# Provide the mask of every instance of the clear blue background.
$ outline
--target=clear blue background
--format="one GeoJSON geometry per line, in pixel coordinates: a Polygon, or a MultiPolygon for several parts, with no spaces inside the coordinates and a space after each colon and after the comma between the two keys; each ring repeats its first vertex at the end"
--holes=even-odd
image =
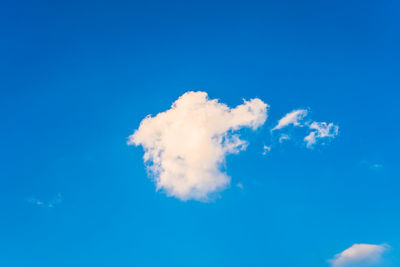
{"type": "Polygon", "coordinates": [[[226,266],[320,267],[330,265],[325,261],[355,243],[390,244],[393,248],[387,255],[387,266],[400,266],[400,259],[399,84],[400,6],[398,1],[337,1],[79,1],[18,1],[4,0],[0,7],[0,267],[96,267],[169,266],[173,267],[226,266]],[[239,105],[243,99],[258,97],[271,105],[270,116],[264,127],[256,132],[244,131],[243,137],[251,143],[246,152],[227,157],[227,172],[232,178],[232,187],[221,193],[221,198],[211,203],[183,202],[156,192],[153,183],[146,177],[141,148],[127,147],[126,140],[145,116],[166,110],[175,99],[188,90],[203,90],[231,106],[239,105]],[[278,119],[293,109],[310,107],[312,119],[337,123],[341,134],[329,145],[309,150],[293,142],[278,146],[267,156],[262,156],[262,146],[270,142],[269,130],[278,119]],[[59,192],[64,200],[53,208],[40,207],[28,200],[34,198],[51,203],[59,192]],[[372,164],[381,164],[383,168],[373,169],[372,164]],[[243,183],[243,191],[236,187],[237,183],[243,183]]]}

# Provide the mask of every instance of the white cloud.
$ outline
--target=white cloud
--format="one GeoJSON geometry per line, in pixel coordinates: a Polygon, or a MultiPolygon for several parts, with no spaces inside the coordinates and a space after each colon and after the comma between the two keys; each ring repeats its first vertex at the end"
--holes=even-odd
{"type": "Polygon", "coordinates": [[[295,110],[287,114],[282,118],[280,119],[278,123],[272,130],[272,131],[276,130],[281,129],[289,125],[299,126],[301,125],[300,122],[308,113],[308,111],[304,109],[298,109],[300,110],[295,110]]]}
{"type": "MultiPolygon", "coordinates": [[[[308,134],[304,139],[306,143],[307,148],[311,148],[317,143],[319,139],[331,139],[337,136],[339,127],[333,123],[319,122],[309,120],[304,122],[301,121],[308,115],[308,110],[303,109],[299,109],[291,112],[287,114],[282,118],[280,119],[278,123],[271,131],[278,130],[290,125],[301,127],[305,126],[310,130],[308,134]]],[[[281,134],[279,138],[279,143],[281,143],[292,138],[287,134],[281,134]]]]}
{"type": "MultiPolygon", "coordinates": [[[[271,131],[279,130],[288,126],[291,125],[298,127],[306,127],[310,130],[308,135],[303,139],[306,143],[307,148],[311,148],[317,143],[319,139],[331,139],[337,136],[339,132],[339,127],[333,123],[319,122],[310,120],[304,121],[303,120],[308,114],[308,110],[304,109],[298,109],[293,111],[286,114],[271,131]]],[[[279,138],[279,144],[292,138],[287,134],[281,134],[279,138]]]]}
{"type": "Polygon", "coordinates": [[[373,265],[381,263],[383,253],[389,249],[389,246],[385,244],[380,245],[366,244],[354,244],[349,248],[338,254],[331,260],[329,260],[333,267],[339,267],[354,266],[354,264],[362,264],[363,266],[368,265],[373,265]]]}
{"type": "Polygon", "coordinates": [[[262,154],[265,155],[271,151],[271,146],[267,146],[265,145],[263,146],[263,150],[262,154]]]}
{"type": "Polygon", "coordinates": [[[234,108],[230,108],[216,99],[210,100],[206,92],[187,92],[174,102],[171,109],[158,114],[154,117],[148,116],[141,122],[138,130],[129,137],[128,144],[144,147],[144,161],[149,164],[148,169],[153,176],[158,190],[163,189],[168,195],[176,197],[182,200],[194,199],[199,200],[208,200],[210,195],[226,188],[230,183],[230,179],[221,169],[227,154],[237,153],[246,148],[247,143],[239,138],[234,132],[245,126],[255,130],[266,122],[268,105],[259,99],[252,99],[234,108]]]}
{"type": "Polygon", "coordinates": [[[286,134],[281,134],[279,138],[279,143],[284,143],[282,142],[286,141],[290,139],[290,136],[286,134]]]}
{"type": "Polygon", "coordinates": [[[313,122],[309,125],[309,129],[311,129],[311,130],[310,134],[305,137],[304,140],[305,141],[308,148],[312,148],[314,144],[316,144],[318,139],[329,138],[333,138],[337,136],[339,127],[338,126],[331,123],[327,124],[326,122],[313,122]]]}

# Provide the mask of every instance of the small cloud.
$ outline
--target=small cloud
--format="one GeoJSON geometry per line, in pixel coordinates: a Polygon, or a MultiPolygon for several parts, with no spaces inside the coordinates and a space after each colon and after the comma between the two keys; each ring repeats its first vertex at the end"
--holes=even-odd
{"type": "Polygon", "coordinates": [[[272,130],[272,131],[276,130],[281,129],[289,125],[300,126],[302,125],[299,123],[308,113],[308,111],[304,109],[298,109],[300,110],[295,110],[285,115],[284,117],[280,119],[278,123],[272,130]]]}
{"type": "Polygon", "coordinates": [[[265,145],[264,144],[263,149],[262,155],[265,155],[271,151],[271,146],[267,146],[265,145]]]}
{"type": "Polygon", "coordinates": [[[236,186],[240,189],[243,190],[243,184],[242,183],[238,183],[236,186]]]}
{"type": "MultiPolygon", "coordinates": [[[[296,127],[306,127],[308,134],[304,139],[307,148],[311,148],[322,139],[332,139],[338,135],[338,129],[340,128],[332,123],[321,122],[311,121],[313,120],[303,121],[303,120],[308,114],[308,110],[304,109],[299,109],[291,112],[285,115],[271,131],[279,130],[287,126],[292,125],[296,127]]],[[[292,138],[287,134],[281,134],[279,138],[279,144],[292,138]]]]}
{"type": "Polygon", "coordinates": [[[279,138],[279,143],[283,143],[285,141],[290,140],[290,136],[287,134],[281,134],[279,138]]]}
{"type": "Polygon", "coordinates": [[[39,207],[52,208],[53,208],[61,203],[62,203],[62,196],[60,192],[55,198],[51,200],[46,202],[47,201],[38,200],[38,199],[33,197],[33,198],[28,199],[28,202],[39,207]]]}
{"type": "Polygon", "coordinates": [[[339,127],[338,126],[331,123],[327,124],[326,122],[317,122],[313,121],[309,126],[309,130],[310,128],[312,130],[309,135],[308,135],[303,139],[306,143],[307,148],[312,148],[317,142],[320,139],[328,138],[331,139],[337,136],[339,127]]]}
{"type": "Polygon", "coordinates": [[[375,265],[381,263],[383,253],[387,251],[391,247],[386,244],[379,245],[367,244],[354,244],[349,248],[340,253],[335,255],[334,259],[328,260],[333,267],[347,267],[354,266],[354,264],[363,264],[363,266],[368,265],[375,265]]]}

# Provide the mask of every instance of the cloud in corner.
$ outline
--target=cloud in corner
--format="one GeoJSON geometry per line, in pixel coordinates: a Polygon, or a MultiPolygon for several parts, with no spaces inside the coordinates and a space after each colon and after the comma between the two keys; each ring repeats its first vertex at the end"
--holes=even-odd
{"type": "Polygon", "coordinates": [[[334,259],[330,260],[329,261],[333,267],[341,267],[360,266],[360,265],[364,266],[368,265],[369,266],[379,264],[382,260],[383,253],[387,251],[391,247],[386,244],[379,245],[369,244],[355,244],[351,246],[351,247],[336,255],[335,255],[334,259]]]}
{"type": "Polygon", "coordinates": [[[206,92],[187,92],[177,99],[169,110],[160,113],[153,117],[149,116],[142,120],[138,129],[129,137],[128,144],[137,146],[141,145],[144,149],[145,153],[143,158],[148,167],[149,173],[153,176],[157,190],[164,190],[168,195],[183,200],[193,199],[203,201],[209,200],[210,196],[226,188],[230,183],[230,178],[221,169],[227,155],[238,153],[242,150],[246,149],[247,143],[234,132],[244,127],[250,128],[254,130],[263,125],[267,118],[268,105],[257,98],[246,101],[233,109],[215,99],[209,99],[206,92]]]}

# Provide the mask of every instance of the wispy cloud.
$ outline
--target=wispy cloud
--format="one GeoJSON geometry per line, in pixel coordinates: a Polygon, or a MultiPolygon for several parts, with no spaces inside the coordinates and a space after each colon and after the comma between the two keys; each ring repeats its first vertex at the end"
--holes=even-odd
{"type": "Polygon", "coordinates": [[[363,266],[368,265],[375,265],[381,263],[383,253],[387,251],[391,247],[386,244],[379,245],[367,244],[355,244],[351,246],[351,247],[336,255],[335,255],[334,259],[330,260],[329,261],[333,267],[342,267],[353,266],[356,264],[363,264],[363,266]]]}
{"type": "Polygon", "coordinates": [[[128,144],[137,146],[141,145],[145,151],[144,160],[148,165],[149,172],[153,175],[157,190],[163,189],[168,195],[184,200],[192,199],[206,201],[210,198],[210,195],[222,190],[229,185],[230,179],[221,169],[227,154],[238,153],[246,148],[247,142],[243,140],[234,132],[244,127],[255,130],[266,122],[268,105],[259,99],[252,99],[234,108],[230,108],[216,99],[209,99],[206,92],[187,92],[174,102],[171,109],[158,114],[154,117],[148,116],[140,123],[139,129],[129,137],[128,144]]]}
{"type": "Polygon", "coordinates": [[[279,143],[283,143],[285,141],[290,140],[290,136],[287,134],[281,134],[279,138],[279,143]]]}
{"type": "Polygon", "coordinates": [[[263,146],[263,150],[262,154],[265,155],[271,151],[271,146],[267,146],[265,145],[263,146]]]}
{"type": "Polygon", "coordinates": [[[49,208],[53,208],[62,203],[63,199],[61,193],[58,193],[56,197],[53,199],[49,201],[40,200],[40,199],[33,197],[29,199],[28,200],[29,203],[31,203],[36,206],[40,207],[49,208]]]}
{"type": "Polygon", "coordinates": [[[285,127],[290,125],[299,126],[301,125],[300,122],[306,115],[307,117],[308,111],[305,109],[297,109],[299,110],[295,110],[287,114],[282,118],[280,119],[278,123],[272,130],[272,131],[284,128],[285,127]]]}
{"type": "Polygon", "coordinates": [[[334,123],[318,122],[313,122],[309,125],[309,129],[311,130],[310,134],[305,137],[304,140],[305,141],[308,148],[312,148],[319,140],[324,139],[331,139],[337,136],[338,134],[339,127],[338,126],[333,124],[334,123]]]}
{"type": "MultiPolygon", "coordinates": [[[[282,130],[282,129],[291,125],[297,127],[303,127],[307,130],[308,134],[304,137],[304,141],[307,148],[312,148],[318,143],[324,144],[324,140],[329,140],[334,138],[338,135],[339,131],[339,127],[332,123],[320,122],[309,120],[305,120],[305,118],[308,114],[308,110],[303,109],[299,109],[291,112],[287,114],[279,120],[278,124],[270,131],[282,130]]],[[[281,133],[279,139],[279,144],[290,139],[292,137],[285,133],[281,133]]]]}

